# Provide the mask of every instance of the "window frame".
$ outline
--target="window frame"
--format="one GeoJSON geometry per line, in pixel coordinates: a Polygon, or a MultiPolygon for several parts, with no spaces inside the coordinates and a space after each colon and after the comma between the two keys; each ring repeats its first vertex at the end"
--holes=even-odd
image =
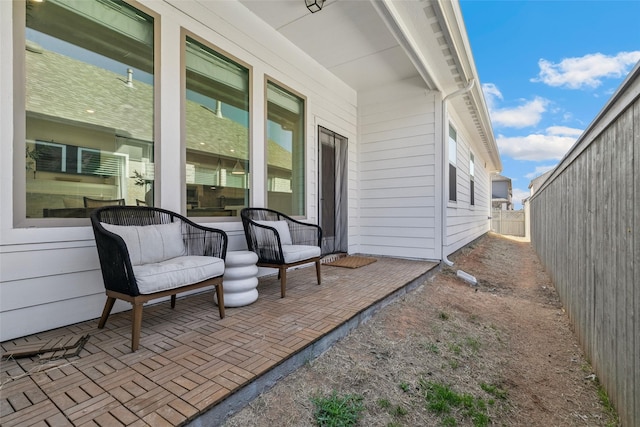
{"type": "MultiPolygon", "coordinates": [[[[300,193],[302,197],[301,205],[303,209],[303,214],[295,214],[284,213],[296,219],[305,219],[309,217],[309,208],[308,204],[310,199],[306,196],[309,186],[308,180],[309,172],[308,156],[309,152],[307,141],[308,135],[307,129],[308,117],[308,100],[306,96],[280,81],[270,76],[265,74],[264,85],[264,111],[265,115],[264,142],[263,146],[264,154],[264,181],[263,186],[265,207],[272,209],[269,205],[269,171],[268,140],[269,140],[268,124],[269,120],[269,98],[268,94],[270,85],[274,85],[277,88],[285,92],[298,98],[302,101],[301,127],[302,135],[300,139],[302,146],[302,167],[304,168],[301,179],[304,186],[300,193]]],[[[292,158],[292,167],[294,167],[294,161],[292,158]]],[[[292,198],[294,193],[292,185],[292,198]]]]}
{"type": "MultiPolygon", "coordinates": [[[[27,105],[26,101],[27,89],[26,77],[27,17],[25,2],[13,2],[12,12],[13,32],[13,45],[14,55],[12,59],[14,82],[13,111],[14,135],[12,145],[14,150],[12,162],[14,177],[24,176],[24,180],[20,178],[14,180],[12,187],[12,211],[13,215],[12,224],[15,229],[28,228],[49,228],[82,227],[90,225],[90,219],[77,217],[67,218],[44,217],[32,218],[27,217],[27,181],[26,176],[27,162],[24,155],[28,143],[40,142],[40,138],[27,140],[27,105]]],[[[161,17],[158,13],[134,0],[122,0],[123,2],[153,19],[153,76],[154,80],[153,89],[153,118],[152,123],[153,143],[153,161],[156,166],[159,159],[160,131],[160,57],[161,47],[160,43],[161,17]]],[[[154,203],[159,206],[160,180],[157,176],[154,182],[154,203]]]]}
{"type": "MultiPolygon", "coordinates": [[[[253,121],[254,117],[253,86],[253,67],[249,64],[195,33],[182,27],[180,39],[182,60],[181,59],[181,120],[182,134],[180,150],[181,166],[180,199],[181,213],[196,222],[236,222],[240,221],[239,209],[234,216],[189,216],[187,208],[189,201],[189,194],[194,189],[187,187],[192,184],[187,182],[187,118],[186,114],[187,100],[187,65],[186,56],[187,38],[197,43],[247,70],[247,85],[248,91],[247,96],[247,132],[248,136],[247,147],[247,159],[248,165],[242,162],[242,166],[245,172],[242,177],[248,193],[246,201],[247,206],[253,205],[255,190],[252,186],[251,176],[254,168],[253,156],[253,121]]],[[[225,182],[219,181],[219,185],[223,186],[225,182]]],[[[236,178],[231,171],[230,175],[236,178]]]]}
{"type": "Polygon", "coordinates": [[[475,158],[473,152],[470,151],[469,154],[470,155],[469,162],[469,166],[470,194],[470,205],[475,207],[475,158]]]}
{"type": "Polygon", "coordinates": [[[457,132],[453,125],[449,122],[448,141],[448,166],[449,170],[448,183],[448,189],[449,193],[448,200],[451,203],[457,203],[457,151],[458,145],[457,136],[457,132]]]}

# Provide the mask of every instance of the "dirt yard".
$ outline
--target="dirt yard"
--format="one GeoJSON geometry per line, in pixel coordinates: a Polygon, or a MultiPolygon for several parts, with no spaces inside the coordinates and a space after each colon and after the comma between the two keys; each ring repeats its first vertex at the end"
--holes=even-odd
{"type": "Polygon", "coordinates": [[[314,397],[351,396],[362,405],[358,426],[436,426],[440,425],[567,426],[617,426],[617,419],[611,409],[600,400],[598,384],[572,332],[555,290],[530,244],[490,233],[451,257],[455,265],[444,270],[406,297],[384,308],[371,319],[329,350],[280,382],[227,421],[225,426],[316,426],[314,397]],[[479,285],[473,286],[456,276],[458,268],[476,277],[479,285]],[[437,390],[445,390],[443,402],[433,401],[437,390]]]}

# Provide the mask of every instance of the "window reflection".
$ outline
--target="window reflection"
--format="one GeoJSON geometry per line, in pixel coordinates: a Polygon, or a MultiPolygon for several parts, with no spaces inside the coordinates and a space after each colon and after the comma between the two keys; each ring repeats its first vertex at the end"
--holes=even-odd
{"type": "Polygon", "coordinates": [[[186,37],[186,109],[185,116],[186,138],[186,207],[188,216],[237,216],[242,207],[249,206],[249,73],[248,69],[191,38],[186,37]]]}
{"type": "Polygon", "coordinates": [[[27,2],[25,67],[26,71],[26,138],[25,149],[26,213],[29,218],[56,217],[87,217],[90,210],[84,206],[84,197],[101,200],[125,200],[125,204],[136,204],[136,199],[152,205],[154,176],[153,133],[154,98],[153,89],[153,18],[120,1],[68,2],[49,0],[45,2],[27,2]]]}
{"type": "Polygon", "coordinates": [[[267,203],[269,208],[291,215],[300,216],[305,216],[305,149],[304,126],[304,100],[300,97],[269,81],[267,87],[267,203]]]}

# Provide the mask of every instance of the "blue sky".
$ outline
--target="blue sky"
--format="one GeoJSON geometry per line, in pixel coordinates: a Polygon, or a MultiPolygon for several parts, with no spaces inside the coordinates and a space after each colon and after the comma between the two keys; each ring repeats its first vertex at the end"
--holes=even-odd
{"type": "Polygon", "coordinates": [[[476,66],[488,106],[503,165],[502,174],[512,179],[514,201],[518,210],[521,206],[521,200],[529,195],[528,186],[531,180],[555,166],[566,152],[594,119],[640,58],[640,0],[572,1],[505,1],[460,0],[461,7],[476,66]]]}

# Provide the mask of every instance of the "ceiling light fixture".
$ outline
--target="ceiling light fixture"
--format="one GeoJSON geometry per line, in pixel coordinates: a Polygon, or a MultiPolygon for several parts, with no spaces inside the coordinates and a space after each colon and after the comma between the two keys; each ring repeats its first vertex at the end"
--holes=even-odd
{"type": "Polygon", "coordinates": [[[308,9],[311,13],[314,13],[319,11],[323,8],[324,0],[305,0],[305,4],[308,9]]]}

